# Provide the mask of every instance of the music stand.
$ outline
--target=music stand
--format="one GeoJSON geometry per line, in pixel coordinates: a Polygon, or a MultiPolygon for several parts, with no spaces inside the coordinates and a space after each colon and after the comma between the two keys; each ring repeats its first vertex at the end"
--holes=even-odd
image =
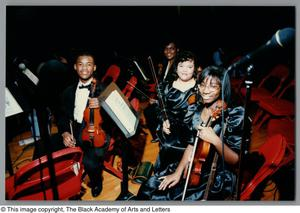
{"type": "Polygon", "coordinates": [[[133,108],[130,103],[118,87],[113,81],[100,95],[98,98],[101,105],[108,114],[122,131],[126,138],[126,140],[121,145],[121,149],[123,150],[122,155],[122,164],[123,178],[121,182],[121,192],[117,199],[118,200],[128,200],[134,196],[133,194],[128,191],[128,171],[127,152],[127,148],[126,143],[128,143],[128,139],[135,134],[138,124],[139,120],[138,116],[136,112],[133,108]]]}
{"type": "MultiPolygon", "coordinates": [[[[9,117],[19,113],[23,112],[22,108],[21,107],[18,103],[14,97],[11,93],[9,89],[6,86],[5,91],[5,117],[9,117]]],[[[11,162],[11,157],[10,152],[8,146],[8,141],[6,141],[6,165],[8,172],[9,170],[10,175],[13,175],[13,168],[11,162]]]]}

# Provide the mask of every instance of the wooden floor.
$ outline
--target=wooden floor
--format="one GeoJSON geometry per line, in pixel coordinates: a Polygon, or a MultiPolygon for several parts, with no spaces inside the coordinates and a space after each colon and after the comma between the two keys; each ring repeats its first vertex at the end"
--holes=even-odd
{"type": "MultiPolygon", "coordinates": [[[[91,189],[87,186],[88,180],[87,176],[84,180],[82,184],[82,195],[80,199],[88,201],[95,200],[108,201],[112,201],[116,200],[119,195],[121,191],[121,180],[110,174],[104,171],[103,178],[103,191],[99,196],[95,198],[91,196],[91,189]]],[[[19,141],[23,139],[27,138],[31,136],[31,132],[24,132],[13,139],[9,144],[9,151],[11,155],[14,172],[16,172],[21,166],[25,165],[31,161],[33,155],[34,149],[33,144],[22,146],[19,145],[19,141]]],[[[146,138],[146,142],[142,158],[142,161],[149,161],[154,163],[158,153],[158,143],[151,143],[152,138],[150,133],[148,129],[144,129],[147,134],[146,138]]],[[[261,129],[254,129],[252,136],[252,141],[250,147],[250,151],[254,151],[258,149],[265,141],[266,137],[266,127],[263,126],[261,129]]],[[[279,196],[278,191],[273,189],[277,187],[273,187],[275,183],[271,181],[267,185],[266,189],[261,198],[261,200],[277,200],[279,196]]],[[[129,179],[129,191],[136,195],[141,184],[133,183],[129,179]]],[[[116,156],[115,162],[116,166],[120,159],[116,156]]],[[[10,176],[6,171],[6,177],[10,176]]]]}

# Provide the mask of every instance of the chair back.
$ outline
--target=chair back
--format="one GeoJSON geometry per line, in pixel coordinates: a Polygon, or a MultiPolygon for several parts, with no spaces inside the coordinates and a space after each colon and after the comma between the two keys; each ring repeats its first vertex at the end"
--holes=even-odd
{"type": "Polygon", "coordinates": [[[266,142],[259,148],[259,154],[263,156],[265,160],[263,164],[259,169],[255,175],[247,185],[243,188],[240,196],[240,200],[250,200],[252,194],[257,187],[268,177],[269,177],[275,173],[280,167],[280,165],[285,155],[287,144],[285,137],[284,138],[281,134],[277,134],[268,138],[266,142]]]}
{"type": "Polygon", "coordinates": [[[130,98],[133,91],[137,83],[137,78],[135,76],[131,76],[130,80],[128,82],[122,91],[122,92],[125,96],[126,97],[129,99],[130,98]]]}
{"type": "Polygon", "coordinates": [[[276,118],[278,119],[271,119],[268,124],[267,127],[267,136],[270,137],[273,135],[277,134],[281,134],[285,137],[287,144],[287,151],[283,160],[280,165],[283,166],[288,164],[294,160],[295,158],[295,120],[292,120],[288,118],[280,118],[282,119],[276,118]]]}
{"type": "MultiPolygon", "coordinates": [[[[284,96],[288,96],[292,94],[292,95],[295,95],[295,92],[292,93],[294,94],[291,93],[290,89],[296,90],[295,89],[295,79],[292,79],[284,88],[280,93],[279,92],[278,98],[284,98],[288,99],[288,98],[284,96]]],[[[290,101],[294,101],[294,98],[296,97],[292,97],[293,100],[290,101]]]]}
{"type": "Polygon", "coordinates": [[[280,64],[279,64],[272,68],[271,72],[262,79],[258,86],[258,88],[262,88],[263,87],[265,88],[269,86],[271,90],[272,96],[277,96],[284,83],[287,79],[289,75],[289,69],[286,65],[280,64]],[[270,82],[269,81],[273,81],[276,80],[276,82],[270,82]],[[267,82],[269,82],[269,84],[271,85],[267,85],[267,82]]]}
{"type": "Polygon", "coordinates": [[[107,85],[112,82],[116,82],[119,76],[121,71],[120,72],[120,67],[114,64],[112,64],[107,70],[104,76],[103,77],[102,76],[101,83],[105,83],[106,81],[107,85]]]}
{"type": "MultiPolygon", "coordinates": [[[[43,156],[35,160],[19,169],[14,176],[12,176],[6,179],[6,196],[8,200],[54,200],[50,174],[48,166],[48,156],[43,156]]],[[[51,153],[52,155],[55,173],[55,177],[59,200],[65,200],[78,194],[81,189],[81,178],[83,169],[82,162],[83,153],[79,147],[68,148],[51,153]]]]}

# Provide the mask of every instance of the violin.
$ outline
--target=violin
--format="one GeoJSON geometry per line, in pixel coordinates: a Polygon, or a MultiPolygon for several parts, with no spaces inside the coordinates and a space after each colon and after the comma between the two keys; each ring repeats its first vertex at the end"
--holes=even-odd
{"type": "MultiPolygon", "coordinates": [[[[100,147],[104,146],[106,138],[106,135],[104,131],[101,126],[103,122],[103,120],[100,113],[100,108],[90,108],[87,106],[84,112],[84,120],[86,124],[86,125],[82,132],[82,140],[91,142],[94,147],[100,147]]],[[[97,82],[95,78],[92,81],[91,86],[90,97],[93,98],[95,97],[95,93],[96,87],[97,82]]]]}
{"type": "MultiPolygon", "coordinates": [[[[185,193],[187,188],[187,186],[196,186],[200,185],[201,174],[202,166],[205,162],[207,157],[210,150],[210,143],[206,141],[201,140],[198,146],[198,143],[200,131],[198,129],[196,138],[194,143],[194,147],[191,160],[190,162],[189,169],[187,176],[184,190],[182,200],[184,200],[185,193]]],[[[205,125],[205,127],[210,127],[213,123],[220,115],[222,110],[226,109],[227,105],[223,102],[220,100],[218,100],[211,106],[213,110],[205,125]]]]}
{"type": "MultiPolygon", "coordinates": [[[[208,154],[210,150],[210,143],[205,141],[200,141],[199,145],[197,147],[196,145],[196,150],[195,155],[193,161],[193,167],[190,178],[189,185],[190,186],[196,186],[200,184],[200,177],[202,166],[205,162],[208,154]]],[[[217,119],[217,118],[220,114],[222,109],[222,102],[223,101],[219,100],[213,104],[213,111],[206,124],[205,127],[209,127],[212,125],[213,121],[217,119]]],[[[223,108],[225,109],[226,108],[226,104],[223,103],[223,108]]],[[[199,138],[199,131],[197,133],[197,137],[195,138],[199,138]]]]}

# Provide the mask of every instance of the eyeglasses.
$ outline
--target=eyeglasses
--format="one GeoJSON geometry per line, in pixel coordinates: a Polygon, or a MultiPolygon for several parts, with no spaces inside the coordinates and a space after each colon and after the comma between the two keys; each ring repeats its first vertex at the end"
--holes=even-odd
{"type": "Polygon", "coordinates": [[[200,87],[198,88],[202,90],[206,89],[210,91],[216,91],[220,89],[220,86],[216,84],[210,84],[200,83],[202,84],[198,85],[200,87]]]}

